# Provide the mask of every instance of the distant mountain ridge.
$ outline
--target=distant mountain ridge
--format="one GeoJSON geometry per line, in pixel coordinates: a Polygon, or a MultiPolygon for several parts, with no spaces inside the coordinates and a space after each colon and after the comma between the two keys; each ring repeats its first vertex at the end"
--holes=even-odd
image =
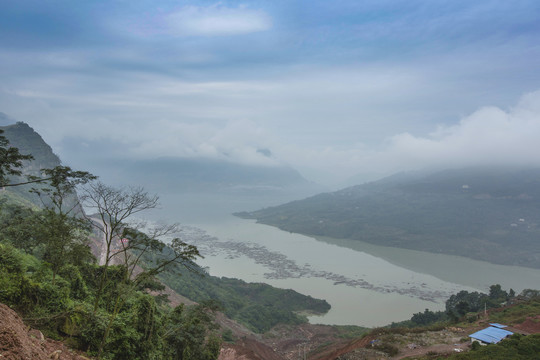
{"type": "Polygon", "coordinates": [[[282,166],[249,165],[220,160],[203,158],[160,157],[160,158],[137,160],[111,160],[106,166],[114,170],[114,174],[104,174],[108,181],[115,183],[135,182],[140,185],[166,193],[177,192],[219,192],[223,191],[232,192],[267,192],[298,191],[307,196],[322,191],[323,187],[307,180],[297,171],[290,167],[282,166]]]}
{"type": "Polygon", "coordinates": [[[309,235],[358,240],[380,245],[464,256],[496,263],[540,268],[540,168],[489,168],[450,169],[431,173],[403,173],[370,183],[351,187],[335,192],[321,194],[302,200],[253,212],[237,214],[285,230],[309,235]]]}
{"type": "Polygon", "coordinates": [[[299,173],[291,168],[283,166],[267,166],[247,165],[217,160],[201,158],[186,158],[162,157],[154,159],[126,162],[123,170],[127,173],[141,173],[140,169],[145,169],[144,173],[151,174],[150,178],[172,183],[170,185],[191,183],[200,185],[213,184],[228,186],[247,184],[263,186],[284,186],[302,184],[307,182],[299,173]]]}

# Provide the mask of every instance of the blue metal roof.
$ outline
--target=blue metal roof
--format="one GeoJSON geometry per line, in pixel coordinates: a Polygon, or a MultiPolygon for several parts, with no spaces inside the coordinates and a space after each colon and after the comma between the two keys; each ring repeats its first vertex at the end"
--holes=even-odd
{"type": "Polygon", "coordinates": [[[489,327],[484,329],[470,335],[468,336],[474,339],[479,340],[486,343],[497,343],[508,336],[512,335],[513,333],[509,331],[502,329],[494,327],[489,327]]]}
{"type": "Polygon", "coordinates": [[[506,325],[505,325],[497,323],[490,323],[488,324],[494,327],[502,329],[502,328],[506,328],[508,326],[506,325]]]}

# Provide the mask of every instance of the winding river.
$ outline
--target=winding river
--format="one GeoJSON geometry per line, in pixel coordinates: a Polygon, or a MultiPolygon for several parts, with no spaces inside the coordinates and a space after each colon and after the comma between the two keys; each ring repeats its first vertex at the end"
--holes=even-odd
{"type": "Polygon", "coordinates": [[[192,195],[169,196],[160,215],[170,221],[182,219],[182,239],[196,245],[205,257],[199,263],[213,275],[238,278],[250,282],[264,282],[280,288],[290,288],[313,297],[326,299],[333,307],[326,315],[309,317],[311,323],[370,326],[380,326],[410,318],[412,314],[426,309],[443,310],[446,299],[452,294],[462,290],[486,292],[491,284],[501,284],[504,289],[512,288],[518,293],[525,288],[539,288],[540,270],[510,266],[495,265],[462,257],[385,247],[354,241],[325,238],[316,238],[288,232],[250,220],[237,218],[229,214],[235,211],[255,209],[261,207],[242,198],[192,195]]]}

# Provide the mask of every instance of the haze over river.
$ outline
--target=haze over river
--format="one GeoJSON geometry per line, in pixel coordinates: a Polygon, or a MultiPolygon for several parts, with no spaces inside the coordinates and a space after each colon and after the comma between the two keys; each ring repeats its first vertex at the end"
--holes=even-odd
{"type": "Polygon", "coordinates": [[[354,241],[334,239],[317,239],[299,234],[289,233],[276,228],[232,216],[231,212],[255,209],[284,202],[275,197],[267,197],[265,202],[257,198],[236,195],[176,194],[162,199],[163,209],[157,217],[171,221],[180,221],[182,225],[181,237],[187,242],[195,244],[206,258],[197,262],[207,268],[211,275],[237,278],[250,282],[264,282],[280,288],[291,288],[301,293],[326,300],[332,305],[331,310],[323,316],[311,316],[309,322],[327,324],[373,326],[380,326],[410,318],[413,313],[423,311],[427,308],[431,310],[443,310],[446,299],[452,294],[462,290],[487,292],[491,284],[501,284],[506,291],[512,288],[518,293],[525,288],[539,288],[540,270],[519,267],[496,265],[461,257],[384,247],[354,241]]]}

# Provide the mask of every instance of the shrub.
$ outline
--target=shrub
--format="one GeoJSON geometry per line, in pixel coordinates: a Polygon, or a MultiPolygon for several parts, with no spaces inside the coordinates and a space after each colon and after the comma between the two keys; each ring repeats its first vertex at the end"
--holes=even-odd
{"type": "Polygon", "coordinates": [[[394,356],[398,354],[399,353],[399,349],[395,346],[387,343],[381,343],[383,344],[378,344],[374,346],[374,349],[387,353],[390,356],[394,356]]]}

